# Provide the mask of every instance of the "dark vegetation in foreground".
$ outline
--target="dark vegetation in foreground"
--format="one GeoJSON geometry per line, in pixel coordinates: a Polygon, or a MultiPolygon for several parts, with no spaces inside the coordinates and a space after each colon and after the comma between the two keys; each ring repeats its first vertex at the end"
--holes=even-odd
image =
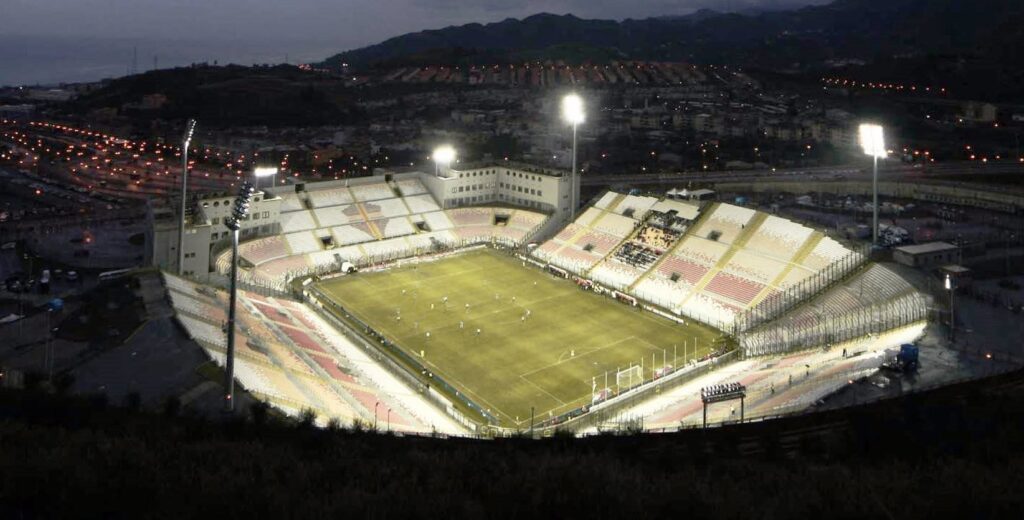
{"type": "Polygon", "coordinates": [[[184,414],[171,402],[162,415],[138,412],[137,401],[127,400],[127,408],[109,406],[103,398],[72,398],[31,391],[0,391],[0,518],[65,517],[137,518],[142,517],[469,517],[665,517],[802,518],[1013,517],[1024,503],[1019,491],[1024,483],[1024,373],[1016,373],[857,408],[727,428],[674,434],[606,436],[575,440],[562,436],[540,441],[513,438],[490,441],[390,436],[353,428],[318,429],[306,421],[284,421],[260,408],[246,420],[212,423],[184,414]]]}

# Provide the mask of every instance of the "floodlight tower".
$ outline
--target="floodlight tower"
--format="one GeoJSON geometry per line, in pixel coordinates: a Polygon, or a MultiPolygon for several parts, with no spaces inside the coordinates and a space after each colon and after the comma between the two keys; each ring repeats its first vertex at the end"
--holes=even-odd
{"type": "Polygon", "coordinates": [[[273,177],[271,184],[272,188],[275,184],[276,180],[276,175],[278,172],[278,167],[256,167],[254,170],[254,176],[256,179],[256,188],[259,189],[259,179],[261,178],[270,176],[273,177]]]}
{"type": "Polygon", "coordinates": [[[448,145],[442,145],[434,150],[432,157],[435,163],[435,175],[440,176],[442,164],[446,170],[449,169],[451,163],[455,160],[456,152],[452,146],[448,145]]]}
{"type": "Polygon", "coordinates": [[[234,408],[233,389],[235,321],[239,231],[242,221],[248,217],[251,200],[257,189],[246,180],[241,187],[233,206],[231,216],[225,220],[225,225],[232,233],[232,249],[229,287],[230,291],[227,330],[227,346],[225,366],[225,412],[233,412],[234,408]]]}
{"type": "Polygon", "coordinates": [[[887,152],[885,147],[883,126],[873,124],[861,124],[859,127],[859,140],[865,154],[873,158],[873,208],[872,245],[877,247],[878,243],[878,215],[879,211],[878,204],[878,159],[887,157],[887,152]]]}
{"type": "Polygon", "coordinates": [[[944,286],[945,290],[949,291],[950,299],[950,339],[951,343],[955,343],[955,290],[956,288],[950,274],[945,274],[944,286]]]}
{"type": "Polygon", "coordinates": [[[186,203],[187,195],[188,163],[188,151],[193,135],[196,124],[195,119],[189,119],[187,123],[183,139],[182,150],[182,181],[181,204],[178,243],[178,251],[179,259],[177,273],[180,277],[183,273],[184,253],[183,244],[184,240],[186,203]]]}
{"type": "Polygon", "coordinates": [[[562,101],[562,116],[565,121],[571,124],[573,129],[572,150],[571,190],[570,199],[571,203],[570,216],[570,220],[573,220],[578,206],[578,200],[579,188],[576,170],[577,162],[577,129],[578,125],[584,122],[585,116],[582,99],[576,93],[572,93],[565,96],[562,101]]]}

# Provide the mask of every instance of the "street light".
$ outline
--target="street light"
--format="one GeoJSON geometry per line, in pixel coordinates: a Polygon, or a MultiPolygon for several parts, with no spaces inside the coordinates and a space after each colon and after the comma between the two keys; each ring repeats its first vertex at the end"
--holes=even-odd
{"type": "Polygon", "coordinates": [[[878,159],[887,157],[887,153],[885,147],[883,128],[879,125],[873,124],[861,124],[859,127],[859,140],[865,155],[873,157],[873,227],[872,242],[874,246],[878,246],[878,159]]]}
{"type": "Polygon", "coordinates": [[[263,177],[271,176],[273,177],[271,185],[273,187],[276,180],[276,175],[278,172],[278,167],[256,167],[254,170],[254,175],[256,179],[256,188],[259,189],[259,179],[263,177]]]}
{"type": "Polygon", "coordinates": [[[571,205],[570,214],[570,220],[575,219],[575,214],[578,204],[578,197],[579,189],[576,171],[577,157],[577,129],[578,125],[584,122],[585,116],[582,99],[576,94],[572,93],[564,97],[562,101],[562,117],[567,123],[571,124],[573,129],[572,152],[571,188],[570,201],[571,205]]]}
{"type": "Polygon", "coordinates": [[[178,245],[179,260],[177,274],[181,277],[183,273],[184,253],[183,247],[185,228],[185,220],[188,170],[188,151],[193,135],[196,124],[195,119],[189,119],[186,125],[182,147],[183,152],[182,173],[182,184],[181,203],[178,245]]]}
{"type": "Polygon", "coordinates": [[[434,150],[432,156],[435,163],[435,175],[440,176],[441,165],[443,164],[446,169],[450,168],[450,164],[456,158],[456,151],[451,145],[442,145],[434,150]]]}
{"type": "Polygon", "coordinates": [[[233,392],[234,350],[235,322],[235,311],[236,305],[239,231],[242,221],[248,217],[250,203],[256,188],[246,180],[242,185],[233,206],[231,215],[225,221],[225,226],[232,232],[232,249],[230,279],[230,293],[227,332],[227,347],[225,367],[225,411],[230,412],[234,411],[233,392]]]}

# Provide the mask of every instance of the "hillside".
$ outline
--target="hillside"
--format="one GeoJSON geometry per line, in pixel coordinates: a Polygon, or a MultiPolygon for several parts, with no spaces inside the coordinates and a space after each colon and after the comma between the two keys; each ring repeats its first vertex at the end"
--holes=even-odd
{"type": "Polygon", "coordinates": [[[828,60],[857,58],[869,63],[895,56],[910,63],[927,58],[941,60],[954,75],[988,75],[1000,83],[1016,83],[1019,73],[1014,49],[1024,48],[1024,3],[1014,0],[836,0],[833,4],[753,14],[728,14],[704,10],[684,17],[662,17],[639,20],[588,20],[569,15],[538,14],[521,20],[511,19],[489,24],[471,24],[405,34],[374,45],[337,54],[319,65],[340,70],[344,63],[357,69],[402,65],[443,64],[454,65],[499,63],[538,59],[603,62],[612,59],[681,61],[763,67],[767,69],[812,71],[824,67],[828,60]]]}
{"type": "Polygon", "coordinates": [[[86,94],[67,104],[65,108],[70,113],[86,114],[96,110],[115,110],[119,115],[140,119],[155,119],[178,120],[195,117],[212,126],[246,125],[284,126],[346,123],[355,117],[342,81],[289,66],[263,67],[222,66],[203,66],[159,70],[117,79],[97,90],[86,94]],[[147,96],[164,96],[166,100],[153,106],[139,106],[147,96]]]}

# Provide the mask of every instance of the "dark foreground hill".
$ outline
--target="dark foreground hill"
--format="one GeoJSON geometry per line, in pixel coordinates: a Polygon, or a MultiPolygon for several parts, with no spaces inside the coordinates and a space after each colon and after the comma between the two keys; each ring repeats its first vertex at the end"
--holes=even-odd
{"type": "Polygon", "coordinates": [[[193,418],[141,414],[107,407],[102,400],[69,399],[29,392],[0,391],[0,518],[70,517],[139,518],[377,517],[656,518],[684,517],[761,518],[998,518],[1016,516],[1024,502],[1019,490],[1024,483],[1024,375],[1018,372],[986,381],[969,383],[869,406],[712,430],[673,434],[532,441],[517,438],[494,441],[398,437],[264,421],[212,424],[193,418]]]}

